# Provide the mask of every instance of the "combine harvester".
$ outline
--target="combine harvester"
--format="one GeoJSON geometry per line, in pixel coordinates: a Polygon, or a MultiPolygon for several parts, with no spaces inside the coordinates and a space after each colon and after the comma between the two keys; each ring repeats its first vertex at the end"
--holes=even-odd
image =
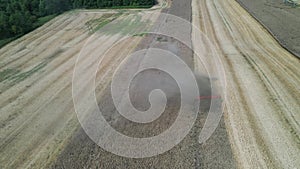
{"type": "Polygon", "coordinates": [[[298,0],[284,0],[284,2],[283,0],[284,4],[291,5],[293,7],[297,7],[299,5],[298,0]]]}

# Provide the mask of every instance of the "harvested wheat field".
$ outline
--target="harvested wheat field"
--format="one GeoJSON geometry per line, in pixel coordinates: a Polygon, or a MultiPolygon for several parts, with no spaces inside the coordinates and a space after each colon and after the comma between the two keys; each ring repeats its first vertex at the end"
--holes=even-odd
{"type": "MultiPolygon", "coordinates": [[[[299,168],[300,164],[300,59],[281,46],[273,36],[235,0],[174,0],[170,1],[166,0],[149,9],[124,9],[74,10],[61,14],[37,29],[10,43],[0,49],[0,168],[299,168]],[[119,114],[113,99],[112,85],[115,74],[121,64],[128,63],[121,72],[126,75],[148,64],[153,57],[146,55],[135,60],[130,60],[130,53],[151,48],[166,50],[180,58],[196,76],[201,101],[198,106],[196,118],[186,136],[181,140],[178,133],[174,133],[172,138],[180,140],[173,148],[160,154],[143,158],[131,158],[117,155],[98,145],[82,125],[76,104],[77,100],[92,110],[96,109],[89,101],[89,94],[93,93],[105,119],[115,130],[128,136],[140,138],[153,137],[169,129],[179,116],[180,102],[183,97],[176,79],[163,72],[152,70],[136,77],[128,89],[120,89],[119,93],[131,92],[130,98],[133,105],[142,112],[151,107],[149,93],[157,87],[165,92],[167,100],[166,106],[159,118],[149,123],[135,123],[119,114]],[[216,103],[222,108],[223,114],[215,125],[209,126],[213,134],[203,142],[199,143],[201,129],[207,127],[206,119],[211,116],[209,109],[214,99],[222,101],[216,103]],[[192,24],[185,27],[177,25],[170,15],[181,18],[192,24]],[[171,32],[175,32],[186,40],[186,45],[174,37],[166,36],[171,32]],[[77,78],[81,78],[79,82],[84,87],[79,90],[74,82],[77,78]],[[158,30],[167,34],[161,35],[150,33],[158,30]]],[[[163,58],[155,64],[167,63],[167,66],[180,68],[180,64],[174,64],[163,58]]],[[[297,52],[299,45],[289,41],[292,51],[297,52]]],[[[97,119],[86,116],[90,123],[96,123],[97,119]]],[[[155,103],[161,105],[165,101],[157,99],[155,103]]],[[[143,149],[146,154],[152,149],[143,149]]],[[[117,138],[110,136],[112,142],[117,138]]]]}

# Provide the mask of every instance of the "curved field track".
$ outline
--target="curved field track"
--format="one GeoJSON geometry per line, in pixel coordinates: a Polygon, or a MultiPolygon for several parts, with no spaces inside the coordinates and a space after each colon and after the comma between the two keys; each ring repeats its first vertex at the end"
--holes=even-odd
{"type": "Polygon", "coordinates": [[[224,62],[227,80],[227,91],[225,121],[233,150],[238,166],[242,168],[296,168],[300,166],[299,153],[300,155],[300,127],[299,123],[300,119],[300,63],[299,59],[294,56],[281,47],[271,35],[234,0],[197,0],[193,2],[193,23],[206,34],[219,50],[223,64],[224,62]]]}

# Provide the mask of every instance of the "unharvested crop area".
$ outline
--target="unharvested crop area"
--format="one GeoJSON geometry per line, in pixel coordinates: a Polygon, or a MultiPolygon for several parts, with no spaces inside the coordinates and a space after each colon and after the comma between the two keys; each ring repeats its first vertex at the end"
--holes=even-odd
{"type": "MultiPolygon", "coordinates": [[[[12,42],[0,49],[0,168],[296,168],[300,166],[299,156],[300,152],[300,68],[300,60],[286,50],[270,35],[268,31],[234,0],[190,0],[186,1],[163,1],[151,9],[127,10],[76,10],[60,15],[36,30],[12,42]],[[176,15],[190,21],[207,36],[216,49],[225,70],[226,82],[225,111],[218,128],[209,140],[203,144],[198,143],[199,132],[205,121],[206,112],[202,109],[192,130],[182,142],[169,151],[154,157],[142,159],[131,159],[115,155],[96,145],[85,133],[78,122],[74,108],[72,96],[72,77],[77,57],[89,38],[93,36],[94,41],[87,44],[90,51],[82,63],[77,63],[77,66],[87,67],[86,71],[97,64],[94,56],[100,56],[115,43],[119,36],[133,32],[137,29],[159,25],[165,29],[180,31],[189,39],[196,51],[203,55],[206,63],[214,62],[210,56],[210,47],[204,39],[196,36],[194,28],[182,30],[158,16],[160,12],[176,15]],[[108,28],[104,26],[110,23],[115,26],[108,28]]],[[[127,58],[128,54],[136,50],[153,47],[169,50],[179,55],[194,71],[202,71],[200,60],[188,49],[170,37],[155,36],[141,33],[129,37],[114,47],[112,52],[101,62],[106,66],[99,67],[96,80],[96,95],[100,107],[107,111],[103,114],[111,124],[120,131],[131,128],[129,135],[157,134],[168,127],[174,120],[178,107],[176,98],[172,99],[164,116],[166,120],[159,120],[153,125],[145,125],[139,128],[119,115],[110,101],[111,97],[109,85],[115,70],[122,60],[127,58]]],[[[138,98],[133,100],[143,108],[148,106],[138,98]]],[[[135,91],[142,91],[143,86],[136,86],[135,91]]],[[[140,78],[153,77],[152,73],[140,78]]],[[[161,73],[158,77],[165,78],[161,73]]]]}

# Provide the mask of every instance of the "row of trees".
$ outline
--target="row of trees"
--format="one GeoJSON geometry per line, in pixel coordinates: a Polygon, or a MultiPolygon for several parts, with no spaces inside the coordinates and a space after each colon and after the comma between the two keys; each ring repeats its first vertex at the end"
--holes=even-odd
{"type": "Polygon", "coordinates": [[[0,40],[3,39],[20,35],[24,34],[32,30],[39,25],[37,23],[40,17],[41,18],[49,15],[58,14],[71,9],[80,8],[101,8],[117,6],[133,6],[133,7],[154,5],[155,0],[0,0],[0,40]]]}

